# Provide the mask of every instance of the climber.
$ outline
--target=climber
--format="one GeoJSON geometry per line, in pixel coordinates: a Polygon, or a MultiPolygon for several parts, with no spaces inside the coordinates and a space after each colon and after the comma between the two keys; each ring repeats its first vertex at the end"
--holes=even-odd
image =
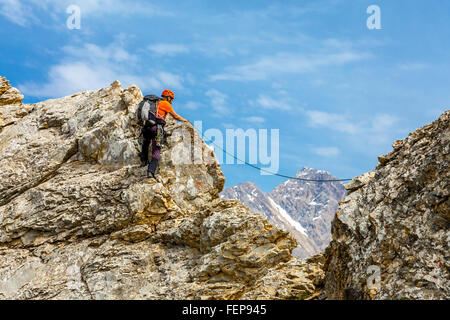
{"type": "Polygon", "coordinates": [[[177,121],[188,122],[187,120],[177,114],[174,110],[171,105],[174,99],[174,93],[170,90],[164,90],[161,95],[162,99],[158,102],[158,106],[156,109],[156,124],[150,125],[147,121],[142,129],[143,141],[142,145],[141,160],[143,167],[148,163],[147,176],[151,176],[156,179],[155,175],[160,155],[162,141],[164,133],[163,129],[166,123],[166,115],[171,114],[177,121]],[[148,162],[148,155],[150,142],[152,145],[152,158],[149,164],[148,162]]]}

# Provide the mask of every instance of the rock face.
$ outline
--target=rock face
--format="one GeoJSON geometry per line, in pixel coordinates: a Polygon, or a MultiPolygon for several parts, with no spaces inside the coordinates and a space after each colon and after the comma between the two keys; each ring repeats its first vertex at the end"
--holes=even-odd
{"type": "MultiPolygon", "coordinates": [[[[20,104],[24,96],[15,88],[11,87],[7,79],[0,76],[0,134],[4,127],[14,124],[17,120],[26,115],[31,111],[31,108],[20,104]]],[[[2,144],[1,140],[0,144],[2,144]]]]}
{"type": "Polygon", "coordinates": [[[7,104],[0,107],[0,299],[230,299],[262,297],[269,299],[304,298],[315,294],[315,290],[324,284],[320,258],[309,265],[292,257],[291,252],[297,245],[296,240],[287,232],[273,226],[259,214],[253,213],[238,201],[221,200],[219,196],[225,181],[214,154],[190,124],[177,124],[170,118],[166,128],[169,133],[168,141],[162,152],[158,180],[145,178],[146,168],[139,165],[139,128],[135,123],[134,112],[143,95],[135,85],[124,90],[117,81],[106,88],[30,105],[7,104]]]}
{"type": "Polygon", "coordinates": [[[326,274],[326,291],[329,299],[450,299],[449,265],[450,211],[449,189],[450,177],[449,167],[450,157],[450,111],[446,111],[438,120],[410,134],[406,139],[393,143],[394,150],[385,156],[380,157],[376,170],[356,178],[345,187],[350,193],[340,204],[333,223],[332,232],[333,240],[326,252],[325,270],[326,274]]]}
{"type": "MultiPolygon", "coordinates": [[[[292,254],[302,258],[306,258],[323,251],[328,245],[331,240],[331,222],[338,206],[338,202],[344,198],[346,192],[342,183],[338,182],[313,182],[290,179],[277,186],[274,190],[267,194],[263,193],[257,186],[249,182],[228,188],[221,193],[222,198],[239,200],[255,212],[259,212],[273,224],[292,233],[298,242],[298,246],[292,254]]],[[[305,167],[297,173],[295,177],[313,180],[333,180],[337,179],[325,171],[305,167]]]]}
{"type": "MultiPolygon", "coordinates": [[[[135,122],[134,113],[143,93],[134,85],[124,90],[117,81],[106,88],[33,104],[21,104],[22,97],[4,78],[0,79],[0,299],[303,299],[307,298],[350,299],[446,299],[450,298],[449,265],[450,214],[449,191],[450,111],[445,112],[438,120],[394,143],[392,152],[380,158],[376,170],[356,178],[345,187],[350,194],[340,203],[332,224],[332,241],[324,253],[302,260],[290,256],[298,243],[291,234],[272,225],[261,214],[252,212],[271,207],[266,216],[274,224],[283,224],[281,210],[296,209],[296,219],[306,230],[309,240],[317,241],[307,221],[319,221],[328,211],[302,209],[301,203],[323,208],[332,204],[322,201],[329,190],[307,193],[301,200],[289,180],[267,195],[267,201],[253,201],[250,210],[239,201],[220,199],[225,180],[214,154],[190,124],[178,124],[170,118],[166,127],[169,136],[163,151],[157,180],[147,178],[139,160],[139,127],[135,122]]],[[[248,184],[245,194],[260,198],[256,186],[248,184]]],[[[343,194],[336,185],[337,197],[343,194]]]]}
{"type": "Polygon", "coordinates": [[[23,96],[18,89],[15,88],[10,86],[9,81],[5,78],[0,76],[0,106],[9,105],[19,104],[23,101],[23,96]]]}
{"type": "Polygon", "coordinates": [[[324,259],[323,253],[311,257],[305,260],[301,259],[292,259],[285,263],[280,263],[277,267],[272,269],[261,278],[257,280],[252,290],[247,291],[242,298],[256,300],[260,299],[269,300],[274,299],[273,297],[280,299],[302,300],[323,299],[323,289],[325,273],[323,269],[324,259]],[[299,290],[305,292],[299,295],[299,290]]]}

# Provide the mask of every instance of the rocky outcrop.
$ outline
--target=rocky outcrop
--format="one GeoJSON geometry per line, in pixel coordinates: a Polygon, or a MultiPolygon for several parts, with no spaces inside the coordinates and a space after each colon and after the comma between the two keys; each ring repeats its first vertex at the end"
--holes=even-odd
{"type": "Polygon", "coordinates": [[[325,283],[328,299],[450,299],[449,265],[450,213],[449,187],[450,179],[449,165],[450,139],[450,111],[446,111],[438,120],[410,134],[406,139],[393,143],[394,150],[388,154],[380,157],[376,170],[356,178],[346,186],[349,194],[340,204],[333,222],[332,231],[333,240],[327,249],[325,266],[326,278],[325,283]]]}
{"type": "MultiPolygon", "coordinates": [[[[31,112],[32,107],[25,105],[21,105],[21,102],[24,96],[15,88],[11,87],[7,79],[0,76],[0,134],[4,127],[14,124],[18,120],[31,112]]],[[[2,143],[0,140],[0,144],[2,143]]]]}
{"type": "Polygon", "coordinates": [[[324,259],[323,254],[319,254],[306,259],[292,259],[285,263],[280,263],[277,267],[272,269],[261,278],[257,280],[251,291],[247,291],[242,298],[256,300],[271,300],[275,299],[288,300],[314,300],[323,299],[323,290],[325,274],[323,269],[324,259]]]}
{"type": "MultiPolygon", "coordinates": [[[[290,256],[298,243],[289,232],[278,229],[252,208],[245,207],[240,201],[220,199],[225,180],[214,154],[190,124],[178,124],[170,118],[166,128],[169,136],[163,151],[157,180],[148,179],[139,161],[139,126],[135,123],[134,112],[143,94],[135,85],[125,89],[116,81],[106,88],[33,104],[21,104],[23,98],[0,100],[0,146],[0,299],[354,299],[449,299],[449,168],[449,110],[437,120],[393,144],[393,152],[379,158],[377,169],[356,178],[346,186],[349,195],[340,203],[332,224],[332,241],[325,253],[303,260],[290,256]]],[[[326,189],[303,199],[306,204],[321,203],[326,189]]],[[[276,205],[287,209],[283,195],[269,195],[276,205]]],[[[1,97],[11,90],[5,78],[0,78],[1,97]]],[[[323,213],[319,210],[309,211],[309,218],[316,222],[323,213]]],[[[280,186],[288,187],[288,181],[280,186]]]]}
{"type": "Polygon", "coordinates": [[[19,90],[11,86],[6,78],[0,76],[0,106],[9,105],[20,104],[22,101],[24,97],[20,92],[19,90]]]}
{"type": "Polygon", "coordinates": [[[292,257],[291,252],[298,244],[290,234],[273,226],[259,214],[253,213],[239,202],[219,199],[225,180],[214,154],[190,124],[178,124],[170,118],[166,128],[169,136],[163,151],[157,180],[146,178],[146,168],[139,166],[139,128],[135,122],[134,113],[143,93],[134,85],[124,90],[117,80],[107,88],[79,93],[70,96],[29,105],[6,105],[0,107],[0,289],[0,299],[227,299],[250,298],[254,292],[264,292],[264,298],[310,297],[320,285],[309,273],[318,271],[292,257]],[[280,292],[282,285],[288,285],[289,290],[280,292]]]}

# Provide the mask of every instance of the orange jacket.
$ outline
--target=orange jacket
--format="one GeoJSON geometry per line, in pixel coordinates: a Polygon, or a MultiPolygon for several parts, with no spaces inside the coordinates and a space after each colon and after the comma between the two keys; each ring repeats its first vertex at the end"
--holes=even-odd
{"type": "Polygon", "coordinates": [[[164,120],[166,119],[166,115],[169,113],[174,112],[174,111],[171,105],[168,101],[162,100],[160,100],[158,106],[158,111],[156,116],[163,119],[164,120]]]}

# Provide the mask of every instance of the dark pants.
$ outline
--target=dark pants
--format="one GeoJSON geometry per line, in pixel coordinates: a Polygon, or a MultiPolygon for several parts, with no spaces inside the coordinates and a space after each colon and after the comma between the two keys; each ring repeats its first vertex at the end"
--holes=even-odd
{"type": "Polygon", "coordinates": [[[161,146],[158,146],[156,142],[157,132],[158,129],[156,125],[152,126],[144,126],[142,130],[143,140],[142,147],[141,160],[144,164],[148,161],[148,157],[150,142],[152,146],[152,158],[148,166],[148,172],[155,174],[158,164],[160,157],[161,150],[161,146]]]}
{"type": "Polygon", "coordinates": [[[144,127],[142,132],[143,136],[142,153],[142,159],[147,161],[148,157],[150,142],[152,145],[152,158],[159,160],[160,156],[160,152],[161,148],[156,145],[157,125],[150,127],[144,127]]]}

